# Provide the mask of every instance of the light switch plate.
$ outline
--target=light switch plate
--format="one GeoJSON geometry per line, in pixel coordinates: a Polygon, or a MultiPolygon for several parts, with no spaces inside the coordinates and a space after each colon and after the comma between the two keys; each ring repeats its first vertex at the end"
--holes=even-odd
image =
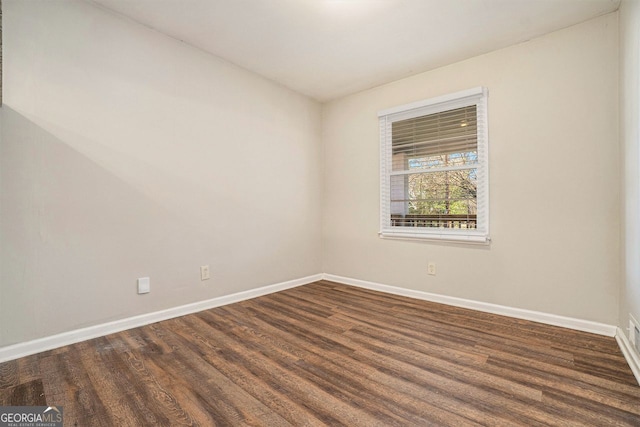
{"type": "Polygon", "coordinates": [[[138,278],[137,282],[138,288],[138,294],[142,294],[149,293],[150,291],[150,278],[148,277],[144,277],[142,278],[138,278]]]}

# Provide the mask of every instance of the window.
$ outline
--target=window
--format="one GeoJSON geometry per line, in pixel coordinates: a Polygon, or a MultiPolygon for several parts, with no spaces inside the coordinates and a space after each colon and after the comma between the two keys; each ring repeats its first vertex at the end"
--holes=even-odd
{"type": "Polygon", "coordinates": [[[381,237],[446,240],[485,243],[489,241],[487,91],[484,87],[470,90],[393,108],[379,112],[381,151],[381,237]]]}

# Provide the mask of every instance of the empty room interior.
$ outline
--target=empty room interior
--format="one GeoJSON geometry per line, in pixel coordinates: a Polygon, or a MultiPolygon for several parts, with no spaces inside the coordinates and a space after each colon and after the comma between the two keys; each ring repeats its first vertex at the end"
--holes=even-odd
{"type": "Polygon", "coordinates": [[[0,414],[41,407],[69,426],[207,425],[486,426],[640,426],[640,0],[1,0],[0,213],[0,414]]]}

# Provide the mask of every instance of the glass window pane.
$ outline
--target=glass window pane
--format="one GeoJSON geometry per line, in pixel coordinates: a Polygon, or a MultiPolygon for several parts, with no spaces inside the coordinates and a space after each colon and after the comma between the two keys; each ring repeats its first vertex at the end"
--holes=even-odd
{"type": "Polygon", "coordinates": [[[451,171],[425,172],[403,175],[396,175],[391,177],[391,222],[393,226],[434,227],[439,228],[475,228],[477,211],[477,168],[451,171]]]}

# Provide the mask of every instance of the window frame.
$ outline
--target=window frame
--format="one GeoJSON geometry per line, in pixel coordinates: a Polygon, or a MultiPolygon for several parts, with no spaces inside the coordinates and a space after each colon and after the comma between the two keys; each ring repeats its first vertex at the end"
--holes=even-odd
{"type": "Polygon", "coordinates": [[[481,87],[471,89],[378,111],[380,134],[380,227],[379,236],[383,238],[428,240],[478,244],[490,244],[489,225],[489,149],[487,104],[488,92],[487,88],[481,87]],[[477,123],[477,151],[478,159],[477,170],[478,178],[476,202],[477,206],[476,229],[455,229],[419,227],[391,226],[391,184],[392,162],[392,126],[394,122],[437,113],[472,105],[476,105],[477,123]]]}

